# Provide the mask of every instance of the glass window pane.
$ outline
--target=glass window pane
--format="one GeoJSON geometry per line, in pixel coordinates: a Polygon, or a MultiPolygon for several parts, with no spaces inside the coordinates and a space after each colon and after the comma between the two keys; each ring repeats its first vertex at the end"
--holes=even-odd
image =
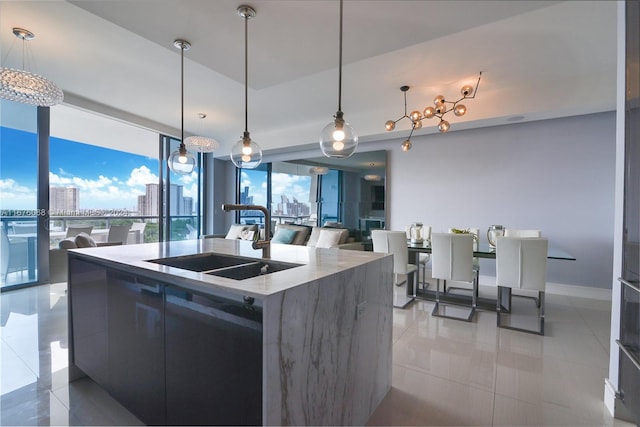
{"type": "MultiPolygon", "coordinates": [[[[288,163],[274,163],[271,177],[272,193],[272,204],[271,209],[272,219],[280,223],[295,223],[299,224],[306,223],[309,219],[311,215],[311,203],[315,198],[315,194],[311,193],[312,182],[312,178],[308,167],[301,167],[300,165],[288,163]]],[[[316,178],[314,174],[313,178],[314,182],[316,178]]]]}
{"type": "MultiPolygon", "coordinates": [[[[241,204],[268,206],[267,201],[267,183],[268,169],[266,163],[255,169],[240,169],[240,197],[238,202],[241,204]]],[[[260,210],[253,211],[239,211],[241,224],[259,224],[264,225],[264,215],[260,210]]]]}
{"type": "Polygon", "coordinates": [[[147,130],[96,114],[64,106],[57,106],[51,109],[51,120],[49,189],[50,199],[50,248],[55,249],[60,241],[77,232],[76,227],[84,228],[96,242],[116,241],[114,233],[109,236],[111,225],[132,225],[124,244],[157,241],[158,213],[157,203],[158,171],[158,133],[147,130]]]}
{"type": "Polygon", "coordinates": [[[37,253],[36,249],[37,227],[37,107],[9,101],[0,100],[0,228],[2,229],[0,255],[0,286],[10,286],[37,281],[37,253]]]}
{"type": "Polygon", "coordinates": [[[321,179],[320,224],[322,225],[340,222],[339,208],[340,196],[340,171],[331,169],[327,174],[323,175],[321,179]]]}
{"type": "MultiPolygon", "coordinates": [[[[169,179],[170,185],[165,189],[165,211],[169,226],[169,235],[167,240],[178,240],[197,239],[201,233],[199,230],[199,216],[198,197],[201,180],[199,164],[200,166],[200,160],[192,173],[187,175],[177,174],[168,169],[169,179]],[[168,213],[166,209],[168,203],[168,213]]],[[[179,149],[180,141],[170,137],[170,153],[179,149]]],[[[199,159],[198,153],[192,153],[199,159]]]]}

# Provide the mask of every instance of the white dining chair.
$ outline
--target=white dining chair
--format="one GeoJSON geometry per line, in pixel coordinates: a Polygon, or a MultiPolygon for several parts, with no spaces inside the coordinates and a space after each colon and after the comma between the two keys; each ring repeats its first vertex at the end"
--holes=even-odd
{"type": "Polygon", "coordinates": [[[504,231],[504,237],[542,237],[540,230],[528,229],[512,229],[506,228],[504,231]]]}
{"type": "MultiPolygon", "coordinates": [[[[447,232],[456,234],[454,230],[463,230],[472,235],[473,237],[473,248],[474,250],[478,248],[480,236],[478,227],[469,227],[461,228],[449,228],[447,232]]],[[[479,272],[480,266],[478,257],[473,257],[473,267],[477,276],[479,276],[479,272]]],[[[448,290],[445,284],[444,293],[452,290],[458,290],[460,289],[465,290],[469,290],[464,288],[454,287],[449,287],[448,290]]],[[[478,298],[478,291],[476,291],[476,298],[478,298]]]]}
{"type": "Polygon", "coordinates": [[[433,316],[449,318],[459,320],[472,321],[475,313],[477,299],[478,279],[477,273],[473,266],[473,236],[469,234],[434,233],[431,236],[431,249],[432,276],[436,281],[436,301],[432,312],[433,316]],[[472,288],[471,302],[466,315],[460,316],[447,313],[449,307],[449,303],[443,303],[440,299],[440,280],[444,281],[443,285],[446,290],[446,281],[466,282],[470,284],[472,288]]]}
{"type": "Polygon", "coordinates": [[[531,237],[527,238],[519,237],[498,237],[496,247],[496,271],[497,301],[496,305],[497,317],[497,327],[544,335],[544,316],[545,312],[544,299],[546,284],[546,275],[548,240],[544,238],[531,237]],[[537,310],[538,324],[536,328],[527,328],[514,326],[515,319],[512,312],[511,289],[522,289],[538,291],[538,299],[537,310]]]}
{"type": "MultiPolygon", "coordinates": [[[[408,250],[406,238],[406,233],[401,231],[377,230],[371,230],[371,235],[373,246],[373,251],[379,253],[393,253],[394,265],[393,271],[394,275],[394,285],[399,286],[405,283],[407,279],[402,280],[400,279],[413,273],[414,277],[414,286],[417,286],[417,279],[418,267],[414,264],[408,264],[408,250]]],[[[394,304],[394,306],[402,308],[413,299],[408,299],[399,304],[394,304]]]]}
{"type": "MultiPolygon", "coordinates": [[[[535,237],[537,238],[542,237],[540,230],[532,229],[522,229],[506,228],[504,231],[504,237],[535,237]]],[[[540,300],[537,296],[525,295],[518,293],[513,293],[512,291],[512,296],[515,297],[526,298],[534,300],[539,309],[540,306],[540,300]]]]}

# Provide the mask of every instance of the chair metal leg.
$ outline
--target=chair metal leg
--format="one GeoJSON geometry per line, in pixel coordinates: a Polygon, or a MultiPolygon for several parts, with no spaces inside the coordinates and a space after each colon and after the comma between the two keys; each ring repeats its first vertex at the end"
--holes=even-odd
{"type": "Polygon", "coordinates": [[[534,300],[538,313],[537,319],[538,327],[537,329],[528,329],[516,327],[503,323],[503,317],[508,319],[512,316],[511,309],[511,288],[509,288],[498,286],[498,291],[496,307],[496,314],[497,326],[500,328],[513,330],[540,335],[544,335],[544,324],[545,310],[544,306],[545,300],[545,295],[544,291],[539,291],[537,301],[535,297],[528,297],[534,300]],[[505,307],[503,296],[507,296],[508,300],[505,307]],[[508,290],[508,293],[503,291],[508,290]]]}
{"type": "MultiPolygon", "coordinates": [[[[477,279],[473,281],[472,304],[469,311],[468,315],[464,317],[455,316],[443,314],[440,313],[440,305],[446,306],[447,305],[453,305],[460,306],[457,304],[441,303],[439,297],[439,279],[436,279],[436,301],[432,312],[432,316],[439,317],[447,318],[456,320],[460,320],[470,322],[472,321],[475,313],[477,300],[476,302],[477,279]]],[[[443,280],[444,284],[443,285],[444,289],[446,289],[446,280],[443,280]]]]}

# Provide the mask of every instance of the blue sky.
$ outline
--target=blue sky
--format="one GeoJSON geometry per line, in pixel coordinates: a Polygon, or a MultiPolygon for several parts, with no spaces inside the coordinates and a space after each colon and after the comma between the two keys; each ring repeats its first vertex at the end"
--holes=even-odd
{"type": "MultiPolygon", "coordinates": [[[[137,196],[145,193],[145,183],[158,183],[158,160],[143,156],[51,137],[50,142],[50,172],[49,177],[51,186],[73,186],[80,189],[80,209],[103,209],[114,208],[135,209],[137,204],[137,196]]],[[[0,208],[5,209],[36,209],[36,168],[36,136],[31,133],[0,127],[0,208]]],[[[195,197],[197,193],[197,173],[180,178],[177,183],[183,185],[183,195],[195,197]]]]}

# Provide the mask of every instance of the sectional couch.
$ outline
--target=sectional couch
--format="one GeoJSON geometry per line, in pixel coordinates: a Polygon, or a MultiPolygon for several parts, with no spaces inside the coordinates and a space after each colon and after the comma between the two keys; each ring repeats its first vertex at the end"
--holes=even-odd
{"type": "MultiPolygon", "coordinates": [[[[333,248],[353,250],[365,250],[362,242],[355,241],[354,237],[350,235],[350,230],[346,228],[320,227],[289,224],[276,224],[271,241],[274,244],[289,244],[323,248],[333,248]]],[[[257,225],[250,225],[236,224],[231,226],[225,238],[230,239],[237,239],[252,240],[258,236],[259,231],[257,225]]],[[[224,236],[204,236],[207,237],[222,237],[224,236]]]]}

